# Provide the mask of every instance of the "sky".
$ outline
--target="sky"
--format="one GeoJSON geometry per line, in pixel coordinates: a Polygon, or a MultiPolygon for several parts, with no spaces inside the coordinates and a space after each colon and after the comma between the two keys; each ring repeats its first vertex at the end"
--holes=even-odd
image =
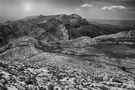
{"type": "Polygon", "coordinates": [[[47,15],[64,14],[70,14],[75,13],[80,15],[85,18],[100,19],[106,19],[113,20],[111,19],[122,20],[126,20],[124,19],[132,20],[134,19],[135,21],[135,0],[0,0],[0,15],[1,17],[18,18],[23,18],[27,16],[43,15],[47,15]]]}

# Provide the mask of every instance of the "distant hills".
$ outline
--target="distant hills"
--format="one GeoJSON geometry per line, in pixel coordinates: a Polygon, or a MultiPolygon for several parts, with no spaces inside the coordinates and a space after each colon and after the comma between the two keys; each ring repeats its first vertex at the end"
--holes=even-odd
{"type": "Polygon", "coordinates": [[[91,23],[99,24],[106,25],[110,25],[119,27],[124,28],[135,29],[135,20],[105,20],[97,19],[93,19],[87,18],[87,20],[91,23]]]}
{"type": "Polygon", "coordinates": [[[7,21],[8,20],[3,17],[0,17],[0,23],[3,23],[7,21]]]}
{"type": "Polygon", "coordinates": [[[2,24],[8,21],[12,21],[17,19],[6,18],[8,17],[1,17],[0,15],[0,24],[2,24]]]}

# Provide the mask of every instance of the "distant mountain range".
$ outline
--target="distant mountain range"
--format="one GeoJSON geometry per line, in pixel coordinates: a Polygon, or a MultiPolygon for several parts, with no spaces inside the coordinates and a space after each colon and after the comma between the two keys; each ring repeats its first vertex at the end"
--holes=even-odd
{"type": "Polygon", "coordinates": [[[2,24],[8,21],[11,21],[16,20],[14,19],[3,17],[0,16],[0,24],[2,24]]]}
{"type": "Polygon", "coordinates": [[[91,23],[96,23],[100,24],[109,25],[117,26],[123,28],[128,28],[133,29],[131,28],[135,29],[135,20],[105,20],[97,19],[93,19],[87,18],[87,20],[91,23]]]}
{"type": "Polygon", "coordinates": [[[2,17],[0,17],[0,23],[3,23],[7,21],[8,20],[2,17]]]}

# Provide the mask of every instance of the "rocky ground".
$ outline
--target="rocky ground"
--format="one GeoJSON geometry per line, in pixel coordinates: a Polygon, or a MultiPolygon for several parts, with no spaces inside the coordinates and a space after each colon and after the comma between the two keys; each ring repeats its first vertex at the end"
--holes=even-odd
{"type": "Polygon", "coordinates": [[[0,84],[1,82],[0,89],[3,90],[60,90],[64,89],[71,90],[134,90],[135,88],[134,82],[134,78],[129,74],[119,70],[118,71],[112,70],[112,71],[105,69],[101,69],[101,68],[93,70],[89,70],[92,72],[85,72],[78,69],[65,69],[53,66],[47,66],[41,67],[22,64],[15,62],[4,62],[6,63],[1,62],[1,64],[0,69],[1,67],[0,74],[0,84]]]}
{"type": "Polygon", "coordinates": [[[107,57],[104,53],[91,46],[92,47],[88,46],[87,47],[89,38],[85,37],[81,39],[75,39],[76,43],[72,45],[69,43],[69,45],[66,44],[67,42],[71,42],[73,41],[69,41],[65,42],[66,45],[60,43],[64,43],[62,42],[61,41],[57,47],[56,43],[51,43],[48,47],[53,47],[53,51],[48,48],[48,51],[46,48],[48,44],[49,43],[40,45],[36,40],[28,37],[24,37],[17,40],[13,43],[11,43],[5,47],[4,46],[4,51],[2,47],[3,52],[0,56],[1,59],[0,64],[0,85],[1,90],[61,90],[65,89],[70,90],[134,90],[135,88],[134,64],[135,62],[134,58],[119,59],[107,57]],[[84,43],[80,44],[79,44],[78,40],[81,40],[84,43]],[[78,47],[83,46],[80,48],[78,47]]]}

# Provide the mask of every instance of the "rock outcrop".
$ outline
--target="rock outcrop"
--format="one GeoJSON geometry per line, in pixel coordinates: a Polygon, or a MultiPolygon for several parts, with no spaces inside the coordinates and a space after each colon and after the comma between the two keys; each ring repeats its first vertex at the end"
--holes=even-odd
{"type": "Polygon", "coordinates": [[[10,41],[10,43],[5,46],[4,46],[1,48],[0,49],[1,54],[0,55],[0,59],[3,59],[9,61],[7,60],[15,61],[24,60],[33,56],[43,51],[40,50],[35,48],[35,47],[40,45],[38,45],[38,41],[32,38],[28,37],[21,37],[15,40],[10,41]]]}

